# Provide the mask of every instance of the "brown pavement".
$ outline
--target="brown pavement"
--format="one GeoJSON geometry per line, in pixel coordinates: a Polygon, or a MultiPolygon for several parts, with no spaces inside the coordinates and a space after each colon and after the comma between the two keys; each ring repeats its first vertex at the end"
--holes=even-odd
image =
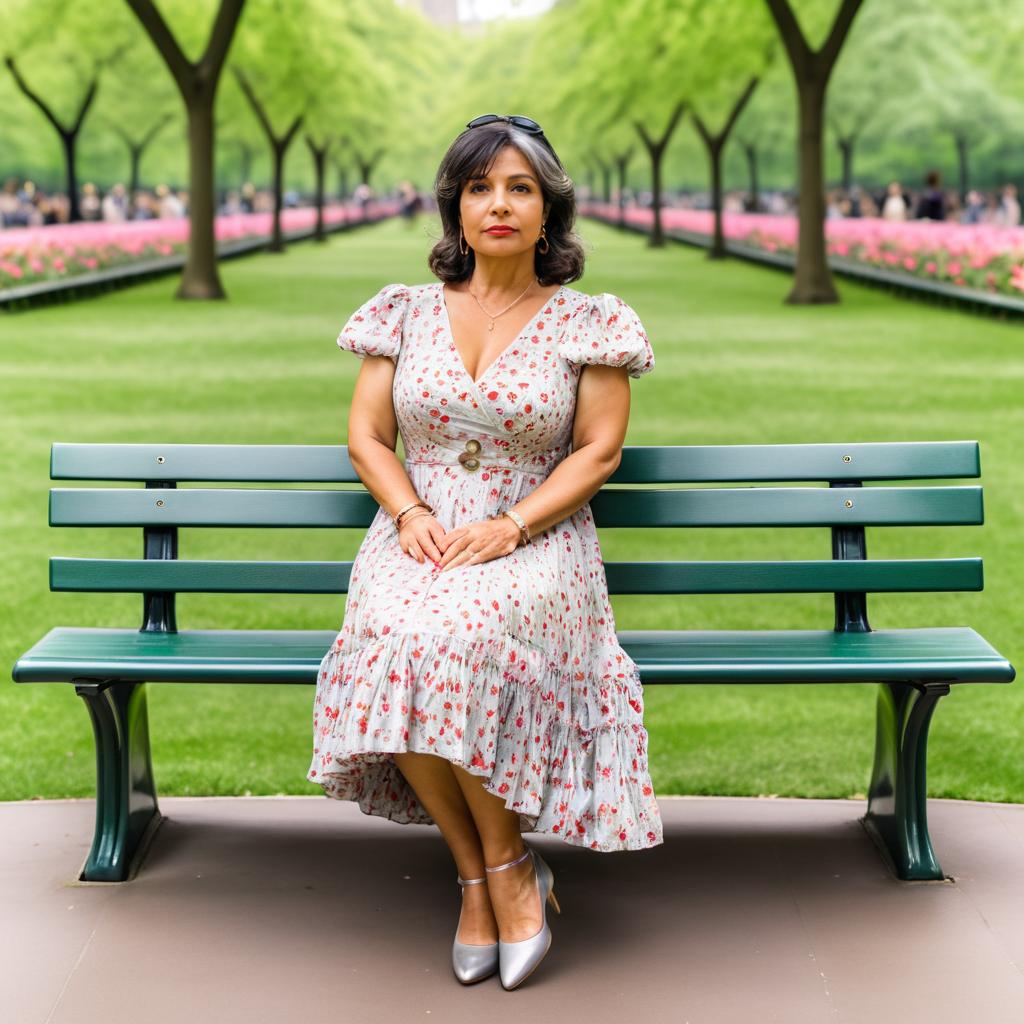
{"type": "Polygon", "coordinates": [[[902,883],[893,877],[860,823],[864,801],[695,797],[661,797],[666,843],[651,850],[597,854],[542,835],[527,836],[551,864],[562,914],[548,913],[554,939],[548,956],[521,988],[506,993],[496,976],[462,987],[451,972],[450,951],[460,903],[455,868],[434,826],[403,825],[362,814],[355,804],[314,797],[161,798],[162,822],[135,878],[125,883],[82,883],[77,880],[91,841],[95,804],[92,800],[0,802],[0,1020],[5,1024],[281,1024],[285,1022],[499,1024],[647,1021],[677,1024],[1017,1024],[1024,1021],[1024,805],[930,800],[928,824],[947,881],[902,883]]]}

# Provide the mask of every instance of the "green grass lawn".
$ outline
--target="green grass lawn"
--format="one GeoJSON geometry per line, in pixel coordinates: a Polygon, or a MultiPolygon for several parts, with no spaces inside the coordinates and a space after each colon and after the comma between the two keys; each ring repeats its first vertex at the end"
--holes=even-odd
{"type": "MultiPolygon", "coordinates": [[[[2,603],[5,627],[0,642],[7,681],[0,685],[0,800],[94,795],[95,768],[91,730],[84,705],[68,685],[16,685],[8,667],[53,625],[138,627],[141,596],[50,593],[47,561],[50,555],[140,557],[142,529],[55,529],[46,525],[51,442],[345,443],[347,406],[360,360],[335,346],[336,333],[351,311],[384,283],[432,281],[425,258],[438,229],[428,218],[414,228],[391,222],[222,266],[229,302],[176,303],[172,278],[70,305],[0,317],[3,369],[2,603]]],[[[981,593],[870,596],[869,617],[873,628],[972,625],[1019,667],[1024,666],[1019,620],[1024,473],[1018,458],[1024,445],[1024,333],[1020,327],[922,305],[843,282],[839,307],[785,307],[786,275],[737,262],[709,263],[702,252],[678,246],[649,251],[640,237],[584,222],[590,265],[581,290],[618,293],[640,312],[658,359],[654,372],[634,383],[629,444],[712,444],[979,439],[987,521],[982,527],[868,529],[869,557],[985,557],[986,589],[981,593]]],[[[873,747],[875,686],[694,686],[645,688],[653,780],[658,793],[847,797],[866,793],[873,747]]],[[[311,687],[160,685],[149,692],[155,775],[162,795],[320,793],[304,779],[311,752],[311,687]]],[[[998,801],[1024,801],[1024,760],[1018,754],[1023,711],[1020,685],[957,687],[940,703],[931,726],[929,794],[998,801]]],[[[700,596],[672,598],[614,597],[618,628],[832,628],[832,595],[700,596]]],[[[640,531],[602,531],[606,559],[829,558],[828,528],[746,531],[694,529],[653,537],[640,531]]],[[[183,595],[178,598],[178,628],[340,628],[344,597],[183,595]]],[[[180,533],[181,558],[350,559],[359,545],[361,531],[189,529],[180,533]]]]}

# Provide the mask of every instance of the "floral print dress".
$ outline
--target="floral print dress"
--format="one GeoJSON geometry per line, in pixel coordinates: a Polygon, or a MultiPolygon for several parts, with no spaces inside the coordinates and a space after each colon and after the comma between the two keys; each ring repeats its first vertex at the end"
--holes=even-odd
{"type": "MultiPolygon", "coordinates": [[[[482,778],[484,787],[519,815],[520,832],[544,832],[593,851],[649,848],[663,842],[661,817],[649,775],[642,689],[636,664],[619,644],[590,503],[508,555],[440,572],[428,558],[421,564],[403,551],[390,515],[380,507],[353,561],[343,626],[320,664],[313,706],[313,754],[307,777],[332,798],[356,801],[363,812],[403,823],[434,823],[390,755],[407,750],[436,754],[482,778]]],[[[634,379],[654,369],[654,355],[637,313],[610,292],[592,296],[563,285],[476,381],[470,377],[455,346],[440,281],[422,285],[388,284],[352,314],[336,341],[344,351],[390,357],[396,364],[392,396],[410,481],[445,529],[498,514],[538,488],[570,450],[578,380],[584,364],[624,365],[634,379]]]]}

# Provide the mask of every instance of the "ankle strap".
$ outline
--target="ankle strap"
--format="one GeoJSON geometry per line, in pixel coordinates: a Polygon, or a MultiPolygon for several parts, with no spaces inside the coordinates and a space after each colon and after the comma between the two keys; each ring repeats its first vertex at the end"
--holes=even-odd
{"type": "Polygon", "coordinates": [[[458,882],[460,886],[463,886],[477,884],[481,884],[486,882],[486,878],[470,879],[464,879],[460,876],[458,876],[458,882]]]}
{"type": "Polygon", "coordinates": [[[491,867],[485,866],[485,871],[490,872],[494,872],[506,869],[519,863],[526,859],[529,855],[531,851],[529,846],[527,846],[525,851],[521,856],[516,859],[497,866],[491,867]]]}

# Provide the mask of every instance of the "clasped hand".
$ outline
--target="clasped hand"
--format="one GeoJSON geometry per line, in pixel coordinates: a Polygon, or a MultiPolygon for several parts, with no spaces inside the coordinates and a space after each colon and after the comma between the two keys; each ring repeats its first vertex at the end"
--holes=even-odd
{"type": "Polygon", "coordinates": [[[521,534],[515,523],[507,515],[469,522],[447,531],[432,514],[417,514],[402,525],[399,531],[399,540],[404,551],[421,563],[428,557],[441,572],[463,564],[477,564],[510,554],[518,545],[521,534]]]}

